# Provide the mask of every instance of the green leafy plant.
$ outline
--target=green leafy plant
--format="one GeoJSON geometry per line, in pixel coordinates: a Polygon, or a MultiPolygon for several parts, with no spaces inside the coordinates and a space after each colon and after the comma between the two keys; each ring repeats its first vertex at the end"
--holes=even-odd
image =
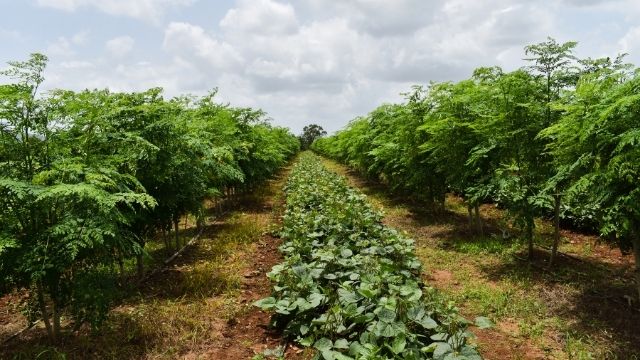
{"type": "Polygon", "coordinates": [[[429,357],[441,359],[451,355],[462,359],[479,359],[476,350],[467,344],[467,322],[452,304],[442,304],[436,300],[434,289],[420,282],[420,264],[415,255],[413,241],[380,223],[383,216],[371,208],[365,197],[346,185],[343,179],[325,169],[316,156],[306,153],[294,168],[286,185],[287,203],[281,235],[284,241],[280,248],[285,257],[284,262],[273,267],[268,276],[274,283],[273,295],[255,303],[263,309],[273,311],[272,324],[301,345],[316,348],[319,357],[326,359],[419,359],[429,357]]]}

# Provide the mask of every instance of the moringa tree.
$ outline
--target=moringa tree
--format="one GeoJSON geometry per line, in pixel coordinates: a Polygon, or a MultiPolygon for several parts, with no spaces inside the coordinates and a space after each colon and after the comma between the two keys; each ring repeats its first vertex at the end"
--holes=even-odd
{"type": "MultiPolygon", "coordinates": [[[[69,117],[57,116],[59,108],[67,105],[67,100],[54,94],[49,98],[39,97],[37,90],[44,79],[42,75],[47,59],[42,55],[34,53],[28,61],[10,63],[10,68],[4,74],[14,79],[15,83],[0,86],[0,118],[3,122],[3,141],[7,144],[0,155],[0,168],[12,168],[16,171],[3,171],[0,180],[0,275],[3,279],[0,291],[7,291],[14,287],[33,288],[37,302],[37,311],[43,320],[50,338],[55,341],[60,338],[60,321],[63,310],[68,307],[77,324],[86,321],[96,324],[106,315],[105,299],[113,295],[99,277],[100,269],[107,267],[117,258],[116,254],[140,252],[140,248],[129,228],[131,210],[154,207],[156,201],[145,192],[135,177],[119,171],[114,161],[108,157],[93,157],[82,151],[75,151],[73,145],[79,142],[66,136],[71,125],[69,117]]],[[[102,132],[97,136],[105,138],[117,138],[116,133],[102,132]]],[[[111,147],[117,146],[117,142],[106,142],[111,147]]],[[[86,143],[93,144],[92,139],[86,137],[86,143]]]]}
{"type": "MultiPolygon", "coordinates": [[[[525,54],[531,57],[524,59],[534,63],[527,68],[544,84],[540,89],[541,95],[538,100],[544,107],[545,128],[558,122],[562,108],[551,106],[560,99],[562,90],[574,87],[579,77],[579,71],[575,63],[577,59],[572,53],[578,42],[559,43],[554,39],[549,37],[547,41],[525,47],[525,54]]],[[[553,198],[554,220],[554,239],[549,264],[553,264],[557,251],[560,239],[560,224],[561,190],[567,183],[564,170],[558,171],[557,165],[549,154],[541,155],[540,162],[547,164],[548,182],[542,189],[540,199],[544,199],[549,196],[553,198]]],[[[541,141],[549,142],[544,136],[541,141]]]]}

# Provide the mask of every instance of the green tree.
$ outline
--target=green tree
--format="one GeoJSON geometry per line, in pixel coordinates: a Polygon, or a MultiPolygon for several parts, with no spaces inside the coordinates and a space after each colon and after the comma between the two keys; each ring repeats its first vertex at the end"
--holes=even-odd
{"type": "Polygon", "coordinates": [[[534,217],[538,214],[540,205],[538,195],[540,187],[545,180],[543,155],[544,143],[535,137],[544,127],[545,119],[539,103],[536,98],[540,84],[533,76],[522,69],[504,74],[499,73],[493,78],[486,81],[486,90],[491,93],[490,111],[484,122],[477,127],[484,140],[473,150],[472,159],[489,158],[498,164],[490,182],[494,199],[503,205],[519,227],[523,229],[528,243],[529,257],[533,252],[534,217]]]}
{"type": "Polygon", "coordinates": [[[0,179],[0,205],[3,210],[0,217],[2,232],[0,238],[0,270],[2,274],[4,292],[11,286],[34,288],[39,312],[43,319],[50,338],[56,341],[60,335],[60,319],[63,309],[71,305],[76,322],[91,321],[96,325],[104,315],[106,307],[97,305],[109,294],[101,291],[93,276],[96,270],[111,263],[116,253],[133,253],[139,251],[137,243],[129,230],[129,211],[138,208],[149,208],[155,205],[154,199],[146,194],[135,177],[120,173],[112,164],[72,152],[63,134],[70,126],[68,118],[61,117],[51,120],[51,116],[56,113],[54,106],[61,106],[65,101],[52,101],[37,97],[37,89],[44,79],[42,75],[47,58],[35,53],[28,62],[10,62],[10,68],[5,74],[15,79],[18,83],[0,86],[0,113],[4,122],[3,139],[14,143],[3,147],[4,152],[1,156],[3,169],[11,166],[20,170],[4,172],[0,179]],[[95,294],[93,302],[85,300],[95,294]]]}
{"type": "Polygon", "coordinates": [[[302,134],[299,137],[300,143],[303,150],[309,149],[311,145],[316,140],[322,137],[327,135],[327,133],[320,125],[314,124],[304,126],[302,134]]]}
{"type": "Polygon", "coordinates": [[[201,226],[205,199],[220,198],[239,189],[245,190],[270,176],[299,150],[299,141],[288,130],[268,125],[261,110],[237,108],[214,103],[215,91],[203,97],[185,96],[166,101],[158,88],[136,93],[114,93],[107,90],[87,90],[79,92],[56,90],[43,96],[38,93],[47,59],[43,55],[35,54],[27,61],[10,63],[9,69],[2,73],[14,82],[0,86],[0,255],[0,293],[21,287],[31,291],[36,302],[35,316],[41,316],[51,340],[58,340],[61,334],[60,318],[63,312],[74,321],[74,329],[87,322],[96,330],[104,320],[117,290],[113,267],[137,257],[139,276],[143,274],[142,261],[147,240],[160,229],[164,232],[173,225],[176,242],[174,247],[179,248],[178,221],[186,215],[197,215],[201,226]]]}
{"type": "Polygon", "coordinates": [[[461,195],[467,204],[470,228],[474,228],[479,235],[483,233],[479,209],[479,204],[487,195],[480,190],[480,184],[486,180],[487,174],[480,162],[470,161],[472,152],[482,141],[481,134],[475,128],[484,115],[484,92],[481,84],[473,79],[455,83],[432,84],[430,94],[433,102],[437,105],[425,119],[425,124],[417,128],[428,133],[426,142],[420,146],[428,155],[429,162],[433,165],[438,173],[443,174],[449,189],[461,195]],[[475,221],[473,214],[475,209],[475,221]]]}
{"type": "MultiPolygon", "coordinates": [[[[551,37],[547,41],[525,47],[525,54],[532,57],[525,59],[534,63],[529,68],[534,74],[540,78],[544,84],[542,91],[543,95],[541,101],[544,105],[545,115],[545,127],[549,127],[558,121],[561,114],[558,108],[551,105],[560,99],[561,91],[575,85],[580,74],[574,63],[576,59],[573,55],[573,49],[577,46],[577,42],[566,42],[561,44],[551,37]]],[[[562,196],[561,192],[564,182],[561,176],[552,176],[557,165],[553,163],[553,158],[547,158],[543,160],[549,162],[549,175],[550,183],[542,189],[543,195],[550,193],[553,199],[554,219],[554,238],[550,260],[550,267],[553,263],[557,252],[560,239],[560,213],[562,196]]]]}
{"type": "Polygon", "coordinates": [[[636,75],[629,79],[628,67],[619,62],[587,73],[581,77],[575,92],[564,108],[566,114],[558,123],[546,130],[543,134],[554,140],[549,147],[556,158],[564,178],[569,179],[566,193],[571,205],[571,211],[575,214],[592,217],[599,227],[602,235],[617,238],[622,248],[631,247],[635,255],[638,292],[640,297],[640,242],[638,232],[640,210],[638,206],[639,183],[640,169],[638,165],[640,161],[638,146],[640,130],[637,119],[640,103],[637,90],[640,85],[640,78],[636,75]]]}
{"type": "MultiPolygon", "coordinates": [[[[493,200],[506,209],[516,225],[522,229],[531,257],[534,243],[535,217],[553,214],[556,226],[551,259],[552,264],[558,248],[560,218],[600,230],[601,234],[616,239],[623,249],[633,247],[636,259],[640,259],[638,225],[638,148],[638,93],[640,78],[623,60],[624,55],[614,58],[576,59],[573,54],[576,42],[559,43],[550,38],[544,42],[525,47],[530,66],[506,74],[499,68],[478,68],[471,79],[455,83],[433,83],[426,89],[417,85],[402,104],[383,104],[367,115],[355,119],[335,135],[315,142],[312,148],[416,198],[418,194],[433,203],[439,203],[448,190],[462,195],[470,206],[483,199],[493,200]]],[[[640,296],[640,269],[638,279],[640,296]]]]}

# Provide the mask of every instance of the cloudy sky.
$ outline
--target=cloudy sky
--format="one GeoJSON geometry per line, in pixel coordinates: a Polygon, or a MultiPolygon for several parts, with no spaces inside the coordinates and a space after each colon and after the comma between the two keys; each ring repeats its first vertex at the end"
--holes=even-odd
{"type": "Polygon", "coordinates": [[[219,99],[235,105],[257,107],[266,110],[276,124],[287,126],[297,133],[306,124],[314,122],[333,132],[356,116],[367,113],[381,103],[398,101],[411,85],[466,78],[478,66],[499,65],[509,70],[522,66],[523,45],[543,41],[548,35],[562,41],[579,40],[578,56],[613,56],[621,52],[629,53],[628,61],[640,64],[640,0],[262,0],[0,0],[0,64],[26,58],[31,52],[43,52],[50,57],[45,88],[109,88],[116,91],[130,91],[162,86],[169,96],[185,93],[201,94],[215,87],[220,88],[219,99]]]}

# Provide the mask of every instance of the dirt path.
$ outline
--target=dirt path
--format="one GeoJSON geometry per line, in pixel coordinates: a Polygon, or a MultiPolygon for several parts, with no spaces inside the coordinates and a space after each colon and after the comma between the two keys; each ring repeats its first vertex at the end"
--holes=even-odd
{"type": "MultiPolygon", "coordinates": [[[[303,350],[294,345],[285,343],[278,333],[269,328],[270,314],[262,311],[252,305],[256,301],[271,294],[272,285],[267,276],[272,267],[282,261],[282,257],[278,250],[281,240],[270,235],[267,230],[279,226],[285,200],[282,189],[291,168],[286,168],[276,180],[269,184],[268,195],[259,203],[255,212],[245,212],[254,221],[264,224],[265,231],[256,243],[253,251],[246,254],[245,266],[242,270],[242,278],[241,291],[238,301],[245,310],[236,318],[230,319],[222,331],[222,337],[204,357],[208,359],[224,359],[229,360],[250,359],[269,351],[286,350],[285,359],[301,359],[305,356],[303,350]]],[[[186,357],[187,359],[201,357],[186,357]]]]}
{"type": "MultiPolygon", "coordinates": [[[[477,236],[468,230],[465,206],[455,197],[447,198],[447,211],[443,214],[430,213],[418,206],[411,206],[407,200],[389,195],[384,186],[366,180],[344,166],[326,159],[325,166],[347,178],[351,185],[366,193],[373,204],[384,211],[386,224],[406,233],[416,241],[416,252],[423,265],[423,276],[426,283],[438,288],[445,297],[454,301],[463,315],[472,320],[476,316],[488,316],[497,323],[493,329],[475,331],[477,346],[486,359],[627,359],[640,355],[640,312],[637,304],[629,306],[623,294],[633,294],[632,277],[633,259],[606,245],[597,243],[595,237],[564,230],[562,250],[580,259],[560,258],[553,271],[544,270],[548,253],[539,250],[533,266],[518,259],[524,247],[514,235],[505,240],[500,232],[507,225],[503,213],[491,205],[483,206],[482,211],[487,230],[484,237],[477,236]]],[[[544,241],[553,232],[548,224],[541,221],[537,224],[540,240],[544,241]]]]}
{"type": "MultiPolygon", "coordinates": [[[[267,349],[275,348],[281,345],[281,340],[279,336],[268,329],[270,315],[252,307],[253,302],[270,295],[271,285],[265,274],[282,259],[278,254],[277,246],[280,241],[268,235],[264,235],[257,244],[257,249],[250,254],[249,266],[244,268],[240,295],[238,299],[240,305],[247,309],[236,318],[230,319],[221,330],[221,336],[214,344],[211,350],[207,351],[204,357],[210,359],[249,359],[267,349]]],[[[186,359],[199,358],[199,356],[185,356],[186,359]]]]}

